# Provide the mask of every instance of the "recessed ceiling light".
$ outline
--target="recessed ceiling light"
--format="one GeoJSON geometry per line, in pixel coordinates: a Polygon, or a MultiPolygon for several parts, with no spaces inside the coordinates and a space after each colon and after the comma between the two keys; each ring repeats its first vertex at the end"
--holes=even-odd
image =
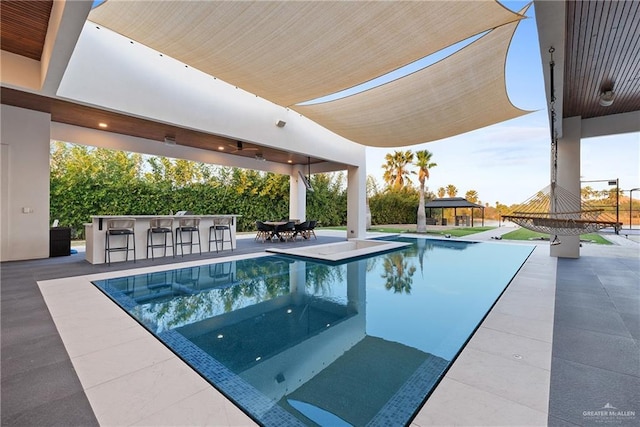
{"type": "Polygon", "coordinates": [[[109,126],[105,123],[102,122],[97,125],[101,128],[106,128],[109,126]]]}
{"type": "Polygon", "coordinates": [[[292,160],[287,160],[287,163],[291,164],[292,162],[292,160]]]}
{"type": "Polygon", "coordinates": [[[599,104],[604,107],[607,107],[612,105],[614,101],[615,93],[611,90],[606,90],[602,91],[599,97],[599,104]]]}
{"type": "Polygon", "coordinates": [[[225,147],[224,149],[224,146],[219,146],[218,149],[220,151],[224,151],[225,147]]]}

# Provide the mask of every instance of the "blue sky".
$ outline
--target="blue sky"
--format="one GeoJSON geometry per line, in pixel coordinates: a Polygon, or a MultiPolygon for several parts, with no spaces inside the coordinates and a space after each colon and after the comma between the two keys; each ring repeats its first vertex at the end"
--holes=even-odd
{"type": "MultiPolygon", "coordinates": [[[[519,108],[533,112],[521,117],[461,135],[429,143],[400,148],[415,151],[426,149],[433,153],[433,160],[439,165],[430,171],[431,177],[427,184],[431,192],[453,183],[458,189],[458,196],[463,196],[469,190],[476,190],[482,202],[494,206],[497,201],[507,205],[522,202],[550,183],[550,143],[544,82],[535,21],[535,11],[533,5],[526,14],[529,19],[521,21],[513,38],[507,60],[507,90],[512,103],[519,108]]],[[[581,172],[583,180],[620,179],[620,187],[624,190],[640,186],[640,134],[636,133],[602,138],[583,139],[581,146],[581,172]]],[[[382,165],[386,154],[395,150],[391,148],[367,148],[367,174],[373,176],[382,188],[382,165]]],[[[504,1],[503,5],[517,12],[526,5],[528,1],[504,1]]],[[[606,183],[590,183],[594,189],[607,189],[606,183]]]]}

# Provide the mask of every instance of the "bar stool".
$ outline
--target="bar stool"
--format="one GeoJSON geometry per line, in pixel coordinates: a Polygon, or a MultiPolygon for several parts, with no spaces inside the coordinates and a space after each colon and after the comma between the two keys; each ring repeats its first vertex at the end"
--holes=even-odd
{"type": "Polygon", "coordinates": [[[192,253],[193,245],[198,245],[199,249],[199,253],[201,254],[201,246],[200,233],[199,228],[200,218],[180,218],[178,221],[178,227],[176,228],[175,243],[176,250],[174,252],[175,254],[179,245],[181,249],[181,255],[184,256],[184,246],[190,246],[190,254],[192,253]],[[190,239],[187,243],[183,239],[183,233],[187,232],[190,234],[190,239]],[[198,238],[196,243],[193,237],[193,233],[197,233],[198,238]]]}
{"type": "Polygon", "coordinates": [[[111,260],[111,252],[116,252],[125,251],[125,261],[128,261],[128,252],[132,250],[134,258],[134,264],[136,260],[135,243],[135,236],[134,232],[135,226],[135,218],[120,218],[118,219],[111,219],[107,220],[107,226],[105,238],[105,258],[110,266],[111,260]],[[116,236],[124,236],[126,240],[123,246],[111,247],[111,238],[116,236]],[[130,249],[129,240],[130,235],[133,239],[133,247],[130,249]]]}
{"type": "Polygon", "coordinates": [[[211,251],[211,243],[215,241],[216,248],[216,252],[218,252],[218,242],[222,243],[221,244],[221,250],[224,250],[224,242],[230,242],[231,251],[233,251],[233,246],[231,238],[231,229],[230,224],[232,219],[228,217],[224,217],[222,218],[213,218],[213,225],[209,229],[209,251],[211,251]],[[225,231],[228,232],[228,240],[225,240],[225,231]],[[220,238],[218,238],[218,232],[220,232],[220,238]]]}
{"type": "Polygon", "coordinates": [[[167,248],[171,247],[173,257],[175,257],[173,233],[173,218],[152,218],[149,224],[149,228],[147,231],[147,259],[149,256],[149,250],[151,253],[151,258],[154,259],[154,248],[163,248],[163,256],[166,257],[167,248]],[[153,235],[163,234],[164,238],[163,243],[154,243],[153,235]],[[167,235],[171,236],[171,245],[167,246],[167,235]]]}

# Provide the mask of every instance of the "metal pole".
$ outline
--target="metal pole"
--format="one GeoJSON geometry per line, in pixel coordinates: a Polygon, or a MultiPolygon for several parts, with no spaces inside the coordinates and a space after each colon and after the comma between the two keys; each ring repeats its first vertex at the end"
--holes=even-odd
{"type": "MultiPolygon", "coordinates": [[[[614,227],[615,234],[619,234],[619,201],[619,178],[616,178],[616,180],[608,180],[608,185],[615,185],[616,197],[616,224],[614,227]]],[[[581,181],[584,182],[597,182],[595,181],[581,181]]]]}
{"type": "Polygon", "coordinates": [[[619,235],[619,192],[620,194],[619,187],[619,178],[617,178],[616,181],[616,222],[615,233],[619,235]]]}
{"type": "Polygon", "coordinates": [[[631,231],[632,228],[632,195],[633,191],[635,191],[640,190],[640,188],[634,188],[630,190],[630,198],[629,217],[630,222],[629,227],[631,231]]]}
{"type": "Polygon", "coordinates": [[[632,188],[630,191],[630,198],[629,215],[629,225],[630,231],[632,228],[632,194],[634,190],[632,188]]]}

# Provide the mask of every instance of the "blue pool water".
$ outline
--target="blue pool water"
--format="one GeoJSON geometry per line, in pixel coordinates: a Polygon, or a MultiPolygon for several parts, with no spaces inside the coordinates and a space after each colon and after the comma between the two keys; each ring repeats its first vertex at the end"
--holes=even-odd
{"type": "Polygon", "coordinates": [[[413,244],[399,250],[339,264],[330,264],[275,255],[98,281],[94,283],[219,390],[257,421],[266,426],[323,425],[328,426],[403,425],[409,422],[533,249],[529,246],[488,243],[473,243],[415,238],[395,238],[413,244]]]}

